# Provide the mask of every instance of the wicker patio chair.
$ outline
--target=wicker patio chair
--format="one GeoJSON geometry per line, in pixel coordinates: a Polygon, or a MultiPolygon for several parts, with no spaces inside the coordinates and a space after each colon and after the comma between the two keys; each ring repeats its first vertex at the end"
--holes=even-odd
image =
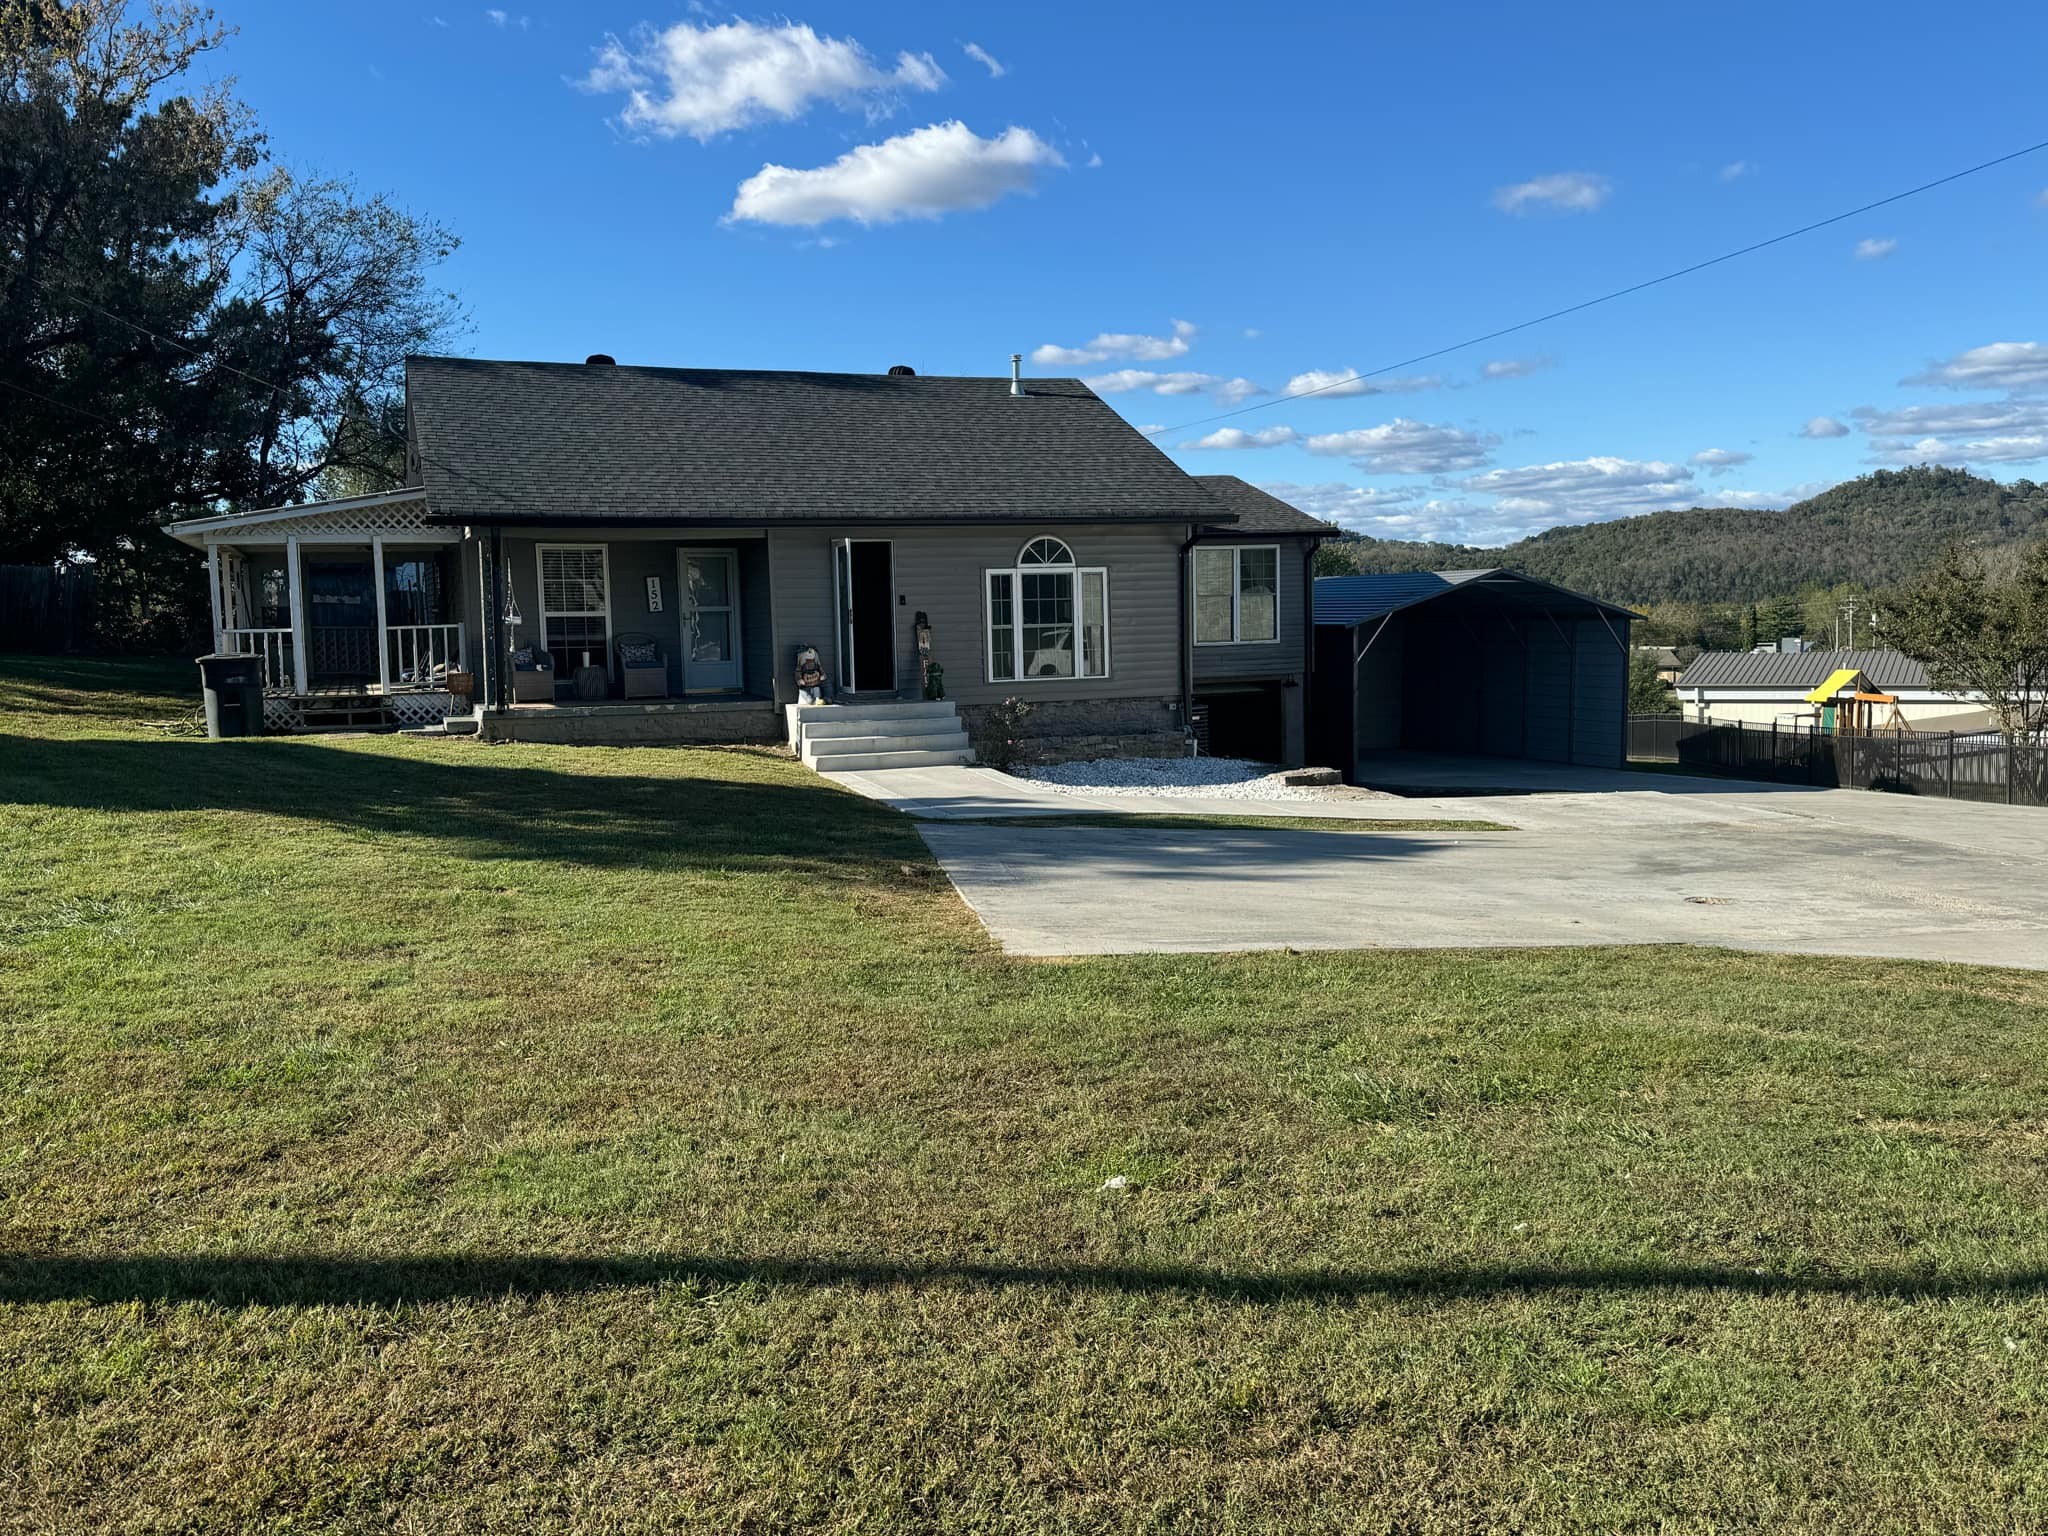
{"type": "Polygon", "coordinates": [[[637,631],[618,634],[615,644],[624,699],[649,698],[666,698],[668,694],[668,677],[665,660],[654,637],[637,631]]]}

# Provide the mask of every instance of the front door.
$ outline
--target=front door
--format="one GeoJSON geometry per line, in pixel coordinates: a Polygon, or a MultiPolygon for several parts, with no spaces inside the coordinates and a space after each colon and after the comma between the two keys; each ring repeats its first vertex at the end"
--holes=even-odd
{"type": "Polygon", "coordinates": [[[685,692],[738,690],[742,687],[740,649],[737,560],[733,552],[685,550],[680,553],[680,574],[683,675],[685,692]]]}
{"type": "Polygon", "coordinates": [[[839,684],[844,691],[893,692],[897,688],[893,545],[887,540],[839,540],[834,543],[835,598],[838,610],[839,684]]]}

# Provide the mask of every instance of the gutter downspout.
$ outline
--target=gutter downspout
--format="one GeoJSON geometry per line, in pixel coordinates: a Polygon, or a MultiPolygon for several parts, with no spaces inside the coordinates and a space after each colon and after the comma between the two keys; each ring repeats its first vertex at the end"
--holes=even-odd
{"type": "Polygon", "coordinates": [[[1190,600],[1192,578],[1190,562],[1191,552],[1201,537],[1201,524],[1190,524],[1190,535],[1180,546],[1178,559],[1179,583],[1181,712],[1183,729],[1188,739],[1192,757],[1194,744],[1192,713],[1192,642],[1190,600]]]}
{"type": "Polygon", "coordinates": [[[1301,719],[1302,723],[1302,753],[1304,766],[1312,761],[1315,748],[1315,701],[1314,697],[1315,647],[1314,588],[1315,576],[1315,557],[1323,540],[1313,537],[1308,541],[1304,557],[1303,607],[1304,611],[1301,719]]]}

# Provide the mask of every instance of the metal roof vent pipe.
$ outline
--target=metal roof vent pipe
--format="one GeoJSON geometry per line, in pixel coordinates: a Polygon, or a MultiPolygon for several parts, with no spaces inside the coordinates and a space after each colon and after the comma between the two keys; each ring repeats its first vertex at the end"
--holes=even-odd
{"type": "Polygon", "coordinates": [[[1021,381],[1021,354],[1011,354],[1010,360],[1011,366],[1011,379],[1009,393],[1013,396],[1022,396],[1024,392],[1021,381]]]}

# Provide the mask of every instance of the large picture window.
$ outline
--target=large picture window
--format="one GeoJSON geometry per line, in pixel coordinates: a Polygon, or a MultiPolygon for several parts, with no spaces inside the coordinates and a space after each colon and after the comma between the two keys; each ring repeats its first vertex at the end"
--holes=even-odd
{"type": "Polygon", "coordinates": [[[985,571],[988,679],[993,682],[1107,676],[1109,663],[1109,597],[1107,569],[1079,567],[1069,546],[1057,538],[1043,537],[1031,540],[1021,549],[1015,567],[985,571]]]}
{"type": "Polygon", "coordinates": [[[608,554],[604,546],[547,546],[539,549],[543,645],[552,656],[557,683],[568,680],[580,666],[588,664],[610,671],[608,554]]]}
{"type": "Polygon", "coordinates": [[[1278,546],[1213,546],[1197,548],[1193,558],[1195,644],[1267,643],[1278,639],[1278,546]]]}

